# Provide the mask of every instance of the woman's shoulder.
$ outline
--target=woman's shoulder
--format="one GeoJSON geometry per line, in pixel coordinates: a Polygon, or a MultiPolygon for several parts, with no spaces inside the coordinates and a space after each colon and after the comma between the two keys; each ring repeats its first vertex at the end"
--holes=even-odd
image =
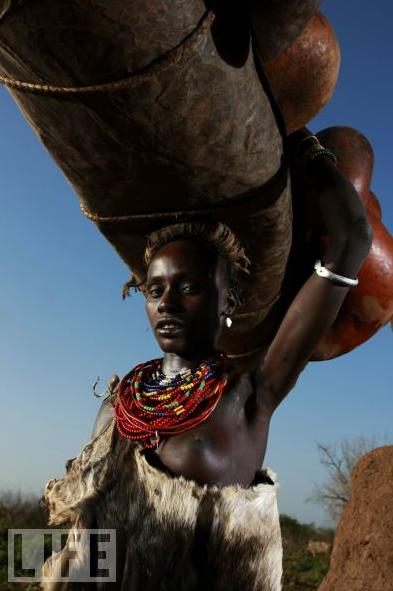
{"type": "Polygon", "coordinates": [[[231,354],[227,355],[229,362],[229,375],[235,379],[247,373],[251,379],[255,379],[255,377],[261,370],[266,352],[266,348],[258,347],[243,353],[231,354]]]}
{"type": "Polygon", "coordinates": [[[91,435],[91,440],[96,438],[114,418],[114,409],[112,397],[111,395],[108,395],[102,402],[97,414],[91,435]]]}

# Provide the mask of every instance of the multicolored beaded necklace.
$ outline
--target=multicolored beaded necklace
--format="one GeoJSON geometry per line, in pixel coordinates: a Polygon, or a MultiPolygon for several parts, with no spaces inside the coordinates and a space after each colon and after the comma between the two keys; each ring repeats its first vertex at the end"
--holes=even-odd
{"type": "Polygon", "coordinates": [[[204,361],[193,369],[184,370],[172,378],[164,375],[161,371],[161,359],[157,359],[138,365],[122,379],[118,389],[118,397],[115,407],[115,415],[118,431],[124,438],[140,442],[147,448],[158,447],[160,436],[179,434],[194,427],[209,417],[216,407],[223,393],[228,380],[228,361],[225,354],[220,354],[215,357],[204,361]]]}

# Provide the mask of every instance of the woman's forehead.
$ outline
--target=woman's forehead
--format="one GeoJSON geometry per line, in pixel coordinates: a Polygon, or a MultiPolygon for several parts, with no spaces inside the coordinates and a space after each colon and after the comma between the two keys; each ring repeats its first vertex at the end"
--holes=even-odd
{"type": "Polygon", "coordinates": [[[204,273],[216,266],[218,255],[210,247],[196,240],[183,239],[181,240],[175,240],[168,243],[161,247],[154,255],[148,269],[148,275],[156,274],[159,271],[163,272],[171,270],[180,273],[204,273]]]}

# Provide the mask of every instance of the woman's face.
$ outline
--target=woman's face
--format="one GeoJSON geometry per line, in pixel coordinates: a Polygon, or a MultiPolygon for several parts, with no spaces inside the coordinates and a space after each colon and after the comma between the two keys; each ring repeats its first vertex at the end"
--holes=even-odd
{"type": "Polygon", "coordinates": [[[191,239],[173,240],[162,247],[154,256],[149,266],[146,281],[146,311],[156,339],[162,351],[192,358],[215,348],[220,328],[223,324],[223,314],[227,289],[227,277],[225,261],[203,244],[191,239]]]}

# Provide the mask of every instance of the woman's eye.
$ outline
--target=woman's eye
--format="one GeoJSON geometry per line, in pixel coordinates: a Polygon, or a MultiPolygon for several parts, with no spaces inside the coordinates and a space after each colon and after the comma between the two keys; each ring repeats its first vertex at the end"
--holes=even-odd
{"type": "Polygon", "coordinates": [[[159,286],[153,286],[148,289],[148,295],[153,298],[156,298],[161,296],[162,292],[162,288],[159,286]]]}
{"type": "Polygon", "coordinates": [[[194,293],[198,291],[199,291],[200,287],[201,286],[195,283],[188,283],[182,285],[182,291],[188,293],[194,293]]]}

